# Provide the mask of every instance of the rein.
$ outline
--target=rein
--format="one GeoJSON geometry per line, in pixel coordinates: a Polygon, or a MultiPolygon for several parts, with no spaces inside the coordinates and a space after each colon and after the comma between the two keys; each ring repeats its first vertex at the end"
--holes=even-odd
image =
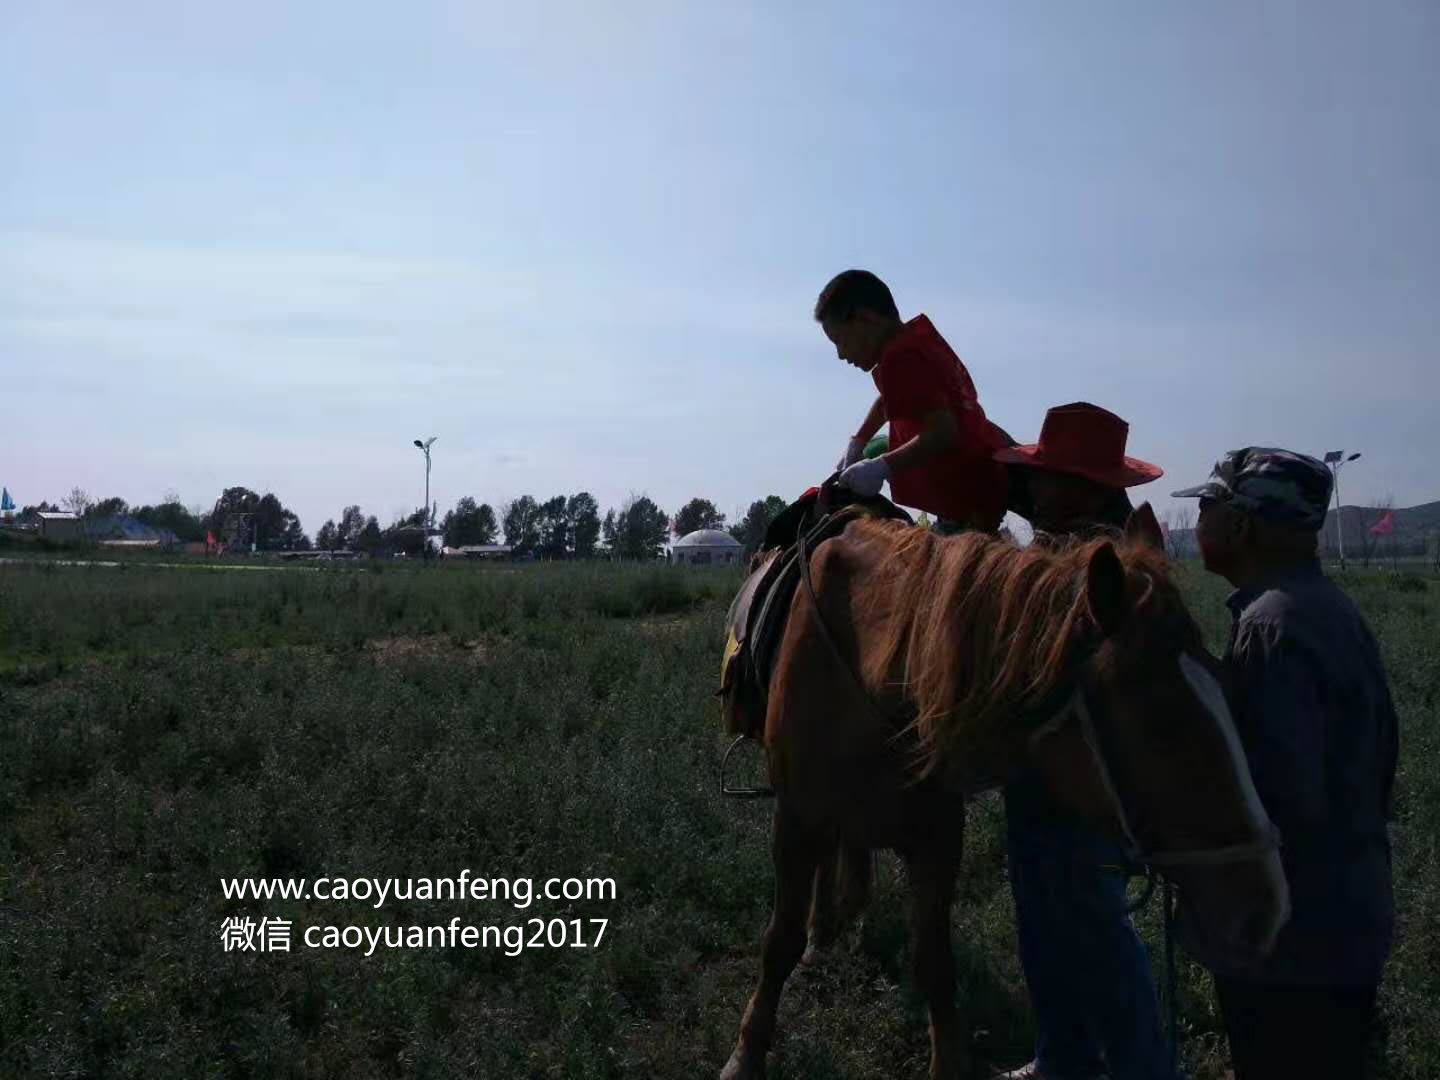
{"type": "MultiPolygon", "coordinates": [[[[824,617],[813,587],[810,568],[810,553],[806,534],[802,533],[797,538],[797,549],[801,580],[818,628],[837,665],[845,671],[860,698],[865,702],[874,716],[887,724],[894,722],[869,693],[859,676],[845,659],[838,646],[824,617]]],[[[818,529],[825,519],[823,518],[814,528],[818,529]]]]}
{"type": "Polygon", "coordinates": [[[1031,750],[1045,738],[1056,733],[1073,717],[1078,722],[1082,738],[1090,752],[1103,788],[1120,825],[1126,857],[1135,863],[1159,867],[1206,866],[1261,859],[1281,846],[1279,835],[1272,825],[1268,834],[1260,840],[1239,844],[1165,851],[1148,851],[1140,845],[1113,778],[1092,717],[1085,687],[1077,685],[1071,691],[1065,704],[1049,719],[1031,733],[1027,746],[1031,750]]]}

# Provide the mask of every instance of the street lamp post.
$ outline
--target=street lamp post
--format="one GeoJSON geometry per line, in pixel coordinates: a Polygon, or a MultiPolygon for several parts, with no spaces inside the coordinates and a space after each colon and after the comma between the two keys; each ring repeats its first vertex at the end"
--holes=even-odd
{"type": "Polygon", "coordinates": [[[1323,461],[1331,467],[1335,500],[1337,545],[1341,570],[1345,569],[1345,558],[1343,544],[1343,525],[1339,486],[1339,474],[1344,464],[1362,457],[1360,452],[1356,452],[1346,457],[1343,450],[1326,452],[1323,461]]]}
{"type": "Polygon", "coordinates": [[[415,446],[421,449],[425,458],[425,499],[423,510],[424,544],[428,547],[428,531],[431,516],[430,509],[429,484],[431,464],[430,448],[438,437],[433,435],[428,439],[423,441],[419,439],[413,440],[415,446]]]}

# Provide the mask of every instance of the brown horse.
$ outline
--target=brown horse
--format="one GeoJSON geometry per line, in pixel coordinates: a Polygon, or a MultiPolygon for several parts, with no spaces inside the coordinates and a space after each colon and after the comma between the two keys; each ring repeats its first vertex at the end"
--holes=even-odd
{"type": "Polygon", "coordinates": [[[955,1004],[949,911],[960,861],[966,796],[998,783],[1029,754],[1063,805],[1115,834],[1179,885],[1208,937],[1243,956],[1267,952],[1290,909],[1274,831],[1256,795],[1209,656],[1170,576],[1149,505],[1133,514],[1122,539],[1081,541],[1063,549],[1022,548],[978,534],[944,537],[894,521],[858,520],[814,551],[811,589],[797,587],[772,679],[764,730],[775,802],[773,827],[776,903],[762,946],[762,972],[721,1080],[762,1077],[783,984],[805,949],[808,917],[812,949],[826,945],[837,933],[836,884],[842,917],[854,914],[866,899],[870,849],[894,848],[906,862],[911,889],[912,975],[929,1008],[932,1080],[957,1080],[967,1060],[955,1004]]]}

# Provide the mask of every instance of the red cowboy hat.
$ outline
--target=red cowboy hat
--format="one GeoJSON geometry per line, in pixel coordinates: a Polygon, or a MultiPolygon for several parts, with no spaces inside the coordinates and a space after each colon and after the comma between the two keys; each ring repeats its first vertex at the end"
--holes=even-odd
{"type": "Polygon", "coordinates": [[[995,451],[994,460],[1007,464],[1045,468],[1079,475],[1108,486],[1127,487],[1148,483],[1164,475],[1160,467],[1124,454],[1129,425],[1115,414],[1088,402],[1077,402],[1048,409],[1037,444],[1011,447],[995,451]]]}

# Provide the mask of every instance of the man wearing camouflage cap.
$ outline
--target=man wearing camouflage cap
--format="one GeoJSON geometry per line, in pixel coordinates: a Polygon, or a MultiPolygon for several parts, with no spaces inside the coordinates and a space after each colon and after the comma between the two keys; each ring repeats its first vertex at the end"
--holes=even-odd
{"type": "MultiPolygon", "coordinates": [[[[1295,526],[1305,534],[1316,534],[1324,523],[1331,489],[1331,474],[1326,466],[1312,457],[1279,448],[1250,447],[1228,453],[1215,465],[1208,482],[1173,493],[1172,497],[1200,497],[1202,512],[1207,500],[1223,502],[1236,509],[1259,513],[1268,519],[1295,526]]],[[[1309,542],[1312,557],[1315,544],[1309,542]]]]}
{"type": "Polygon", "coordinates": [[[1353,602],[1323,572],[1317,558],[1317,534],[1324,522],[1332,484],[1329,470],[1315,458],[1282,449],[1250,447],[1228,453],[1217,463],[1208,482],[1172,494],[1201,499],[1196,535],[1207,569],[1224,577],[1236,588],[1227,600],[1233,620],[1225,658],[1235,722],[1261,800],[1283,836],[1282,857],[1294,910],[1272,953],[1258,963],[1239,964],[1190,931],[1190,943],[1212,972],[1231,1047],[1236,1080],[1283,1076],[1362,1078],[1380,976],[1393,936],[1393,892],[1387,823],[1398,748],[1397,722],[1376,642],[1353,602]]]}

